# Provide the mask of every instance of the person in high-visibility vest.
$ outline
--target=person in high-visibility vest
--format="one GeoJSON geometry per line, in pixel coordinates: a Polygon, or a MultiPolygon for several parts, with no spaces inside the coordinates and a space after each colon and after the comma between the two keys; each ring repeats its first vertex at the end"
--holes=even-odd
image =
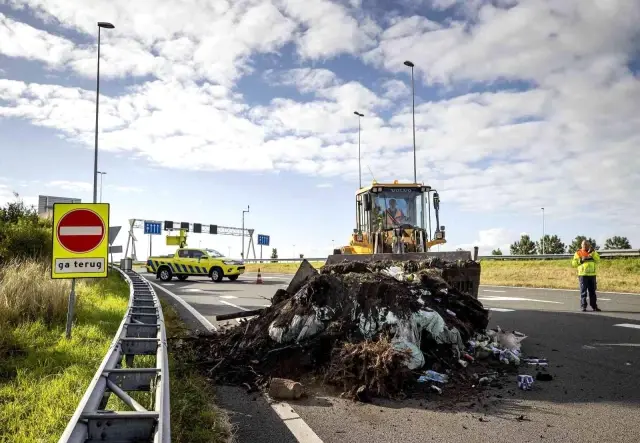
{"type": "Polygon", "coordinates": [[[572,266],[577,269],[580,287],[580,303],[582,311],[586,313],[587,307],[587,294],[589,298],[589,304],[594,311],[601,311],[597,305],[596,285],[597,265],[600,261],[600,256],[586,239],[582,243],[582,248],[576,251],[572,260],[572,266]]]}
{"type": "Polygon", "coordinates": [[[389,199],[389,207],[386,211],[387,225],[388,227],[392,227],[401,225],[404,221],[404,215],[402,211],[396,206],[396,199],[389,199]]]}

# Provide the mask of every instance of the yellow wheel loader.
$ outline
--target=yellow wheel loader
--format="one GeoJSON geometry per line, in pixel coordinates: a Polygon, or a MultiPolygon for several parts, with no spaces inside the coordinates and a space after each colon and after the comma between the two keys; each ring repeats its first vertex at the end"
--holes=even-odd
{"type": "MultiPolygon", "coordinates": [[[[451,266],[444,270],[443,277],[450,285],[477,298],[480,279],[480,267],[477,261],[477,247],[472,255],[470,251],[430,251],[434,246],[446,243],[445,226],[440,226],[439,213],[439,194],[430,187],[415,183],[400,183],[396,180],[392,183],[378,183],[374,181],[372,185],[359,189],[356,194],[356,227],[353,231],[349,245],[334,250],[325,263],[327,265],[350,261],[367,262],[385,260],[391,260],[396,262],[425,260],[430,257],[437,257],[449,262],[466,262],[468,266],[451,266]],[[435,231],[431,234],[431,201],[435,216],[435,231]],[[469,267],[469,260],[477,263],[469,267]],[[429,227],[425,226],[427,216],[429,227]]],[[[308,273],[310,266],[301,266],[293,281],[302,281],[308,273]]]]}

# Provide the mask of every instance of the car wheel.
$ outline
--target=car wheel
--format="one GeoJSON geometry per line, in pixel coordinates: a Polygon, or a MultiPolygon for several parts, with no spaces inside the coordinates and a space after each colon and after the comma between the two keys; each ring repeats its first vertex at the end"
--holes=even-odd
{"type": "Polygon", "coordinates": [[[214,267],[210,272],[210,276],[213,282],[220,282],[223,280],[224,274],[221,268],[217,267],[214,267]]]}
{"type": "Polygon", "coordinates": [[[158,271],[158,277],[159,277],[161,281],[170,281],[172,278],[172,273],[170,269],[166,267],[162,268],[158,271]]]}
{"type": "Polygon", "coordinates": [[[239,277],[239,275],[231,275],[233,276],[228,276],[229,280],[232,281],[236,281],[239,277]]]}
{"type": "Polygon", "coordinates": [[[183,275],[179,275],[177,278],[181,281],[185,281],[188,277],[189,276],[183,275]]]}

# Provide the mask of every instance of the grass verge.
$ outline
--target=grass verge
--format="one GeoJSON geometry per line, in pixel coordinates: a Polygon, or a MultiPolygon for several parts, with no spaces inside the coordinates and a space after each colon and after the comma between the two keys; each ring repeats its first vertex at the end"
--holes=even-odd
{"type": "MultiPolygon", "coordinates": [[[[482,260],[481,265],[481,285],[495,285],[552,288],[565,289],[578,289],[577,271],[571,266],[570,260],[530,260],[514,261],[482,260]]],[[[602,259],[598,269],[598,290],[603,291],[640,293],[640,259],[635,258],[602,259]]]]}
{"type": "Polygon", "coordinates": [[[174,309],[168,304],[161,302],[169,341],[169,359],[172,443],[227,443],[233,441],[232,426],[226,413],[214,404],[215,392],[213,387],[208,380],[185,362],[194,360],[184,349],[172,345],[176,338],[185,335],[187,329],[174,309]]]}
{"type": "MultiPolygon", "coordinates": [[[[300,262],[296,262],[272,263],[269,262],[265,263],[246,263],[246,272],[256,272],[259,270],[263,273],[274,273],[293,274],[297,271],[300,266],[300,262]]],[[[324,262],[308,262],[317,269],[320,269],[324,264],[324,262]]]]}
{"type": "MultiPolygon", "coordinates": [[[[578,289],[576,270],[571,267],[570,260],[523,260],[519,261],[511,260],[482,260],[481,285],[494,285],[553,288],[562,289],[578,289]]],[[[598,273],[598,291],[640,293],[640,258],[626,258],[604,259],[600,262],[598,273]]],[[[271,273],[294,274],[299,267],[300,263],[251,263],[246,265],[247,272],[255,272],[259,269],[266,274],[271,273]]],[[[323,262],[310,262],[314,267],[319,269],[323,266],[323,262]]]]}
{"type": "Polygon", "coordinates": [[[105,279],[82,280],[76,285],[77,302],[71,340],[65,340],[65,319],[70,281],[53,281],[45,266],[31,261],[12,265],[3,269],[0,286],[0,379],[0,443],[56,442],[70,419],[108,348],[127,308],[129,292],[128,286],[115,272],[105,279]]]}

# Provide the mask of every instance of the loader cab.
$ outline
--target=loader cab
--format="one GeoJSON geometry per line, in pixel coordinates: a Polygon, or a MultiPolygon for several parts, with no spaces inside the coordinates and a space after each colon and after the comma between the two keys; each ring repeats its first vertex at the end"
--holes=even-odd
{"type": "Polygon", "coordinates": [[[392,184],[379,184],[374,182],[371,186],[359,190],[356,196],[356,204],[357,224],[356,231],[367,232],[386,230],[408,225],[417,228],[425,229],[423,214],[425,210],[425,196],[432,188],[418,184],[401,184],[396,181],[392,184]]]}

